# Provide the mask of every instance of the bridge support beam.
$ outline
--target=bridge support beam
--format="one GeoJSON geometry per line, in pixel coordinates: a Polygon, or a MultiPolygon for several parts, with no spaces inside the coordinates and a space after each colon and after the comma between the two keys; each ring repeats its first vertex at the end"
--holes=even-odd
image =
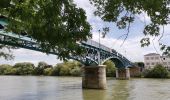
{"type": "Polygon", "coordinates": [[[116,78],[118,79],[122,79],[122,80],[126,79],[130,79],[130,73],[129,68],[124,68],[126,69],[116,69],[116,78]]]}
{"type": "Polygon", "coordinates": [[[83,68],[82,83],[82,88],[87,89],[106,89],[107,84],[106,83],[106,66],[104,65],[99,65],[97,66],[84,66],[83,68]]]}

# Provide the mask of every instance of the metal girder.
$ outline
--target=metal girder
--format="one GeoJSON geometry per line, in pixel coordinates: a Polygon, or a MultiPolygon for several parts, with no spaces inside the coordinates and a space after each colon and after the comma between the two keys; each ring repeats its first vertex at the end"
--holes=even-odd
{"type": "MultiPolygon", "coordinates": [[[[113,49],[107,47],[103,45],[98,43],[92,40],[87,40],[89,41],[79,43],[80,46],[85,48],[86,52],[82,55],[75,55],[73,54],[68,57],[69,59],[73,59],[78,61],[86,65],[98,65],[102,64],[106,61],[110,59],[111,60],[117,65],[115,66],[119,68],[122,67],[128,67],[133,66],[135,65],[131,62],[125,57],[113,49]]],[[[10,45],[13,46],[28,49],[36,51],[45,52],[36,41],[34,41],[29,37],[25,36],[21,36],[14,33],[8,33],[6,32],[2,29],[0,29],[0,44],[10,45]]],[[[57,55],[59,54],[56,52],[55,52],[52,51],[47,53],[57,55]]],[[[0,25],[3,26],[2,23],[3,23],[1,20],[0,25]]]]}

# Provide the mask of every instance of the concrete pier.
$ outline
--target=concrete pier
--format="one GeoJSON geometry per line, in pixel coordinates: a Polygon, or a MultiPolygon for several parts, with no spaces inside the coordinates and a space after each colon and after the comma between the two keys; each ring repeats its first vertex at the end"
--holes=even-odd
{"type": "Polygon", "coordinates": [[[116,69],[116,78],[119,79],[130,79],[130,73],[129,68],[124,68],[126,69],[116,69]]]}
{"type": "Polygon", "coordinates": [[[107,86],[106,81],[106,66],[104,65],[100,65],[96,66],[84,66],[82,69],[83,73],[82,78],[82,88],[87,89],[106,89],[107,86]]]}

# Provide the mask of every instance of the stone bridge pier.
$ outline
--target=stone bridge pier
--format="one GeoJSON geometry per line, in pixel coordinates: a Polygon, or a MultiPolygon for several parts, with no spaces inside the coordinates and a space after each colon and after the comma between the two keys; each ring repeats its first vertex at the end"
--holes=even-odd
{"type": "Polygon", "coordinates": [[[123,68],[119,69],[116,69],[116,78],[118,79],[122,79],[122,80],[126,79],[130,79],[130,72],[129,68],[123,68]]]}
{"type": "Polygon", "coordinates": [[[116,69],[116,78],[119,79],[130,79],[130,77],[134,77],[138,76],[141,72],[139,67],[134,67],[136,66],[128,68],[116,69]]]}
{"type": "Polygon", "coordinates": [[[106,80],[106,66],[104,65],[100,65],[96,66],[84,66],[82,69],[83,74],[82,77],[82,88],[87,89],[106,89],[107,85],[106,80]]]}
{"type": "MultiPolygon", "coordinates": [[[[105,89],[107,88],[106,75],[106,67],[105,65],[101,65],[95,66],[96,65],[92,66],[86,66],[82,67],[82,88],[85,89],[105,89]]],[[[120,68],[118,69],[117,67],[116,72],[116,77],[117,79],[121,79],[123,80],[128,79],[126,80],[130,79],[130,77],[136,74],[137,72],[138,74],[138,69],[140,69],[136,67],[132,68],[134,67],[130,68],[120,68]]]]}

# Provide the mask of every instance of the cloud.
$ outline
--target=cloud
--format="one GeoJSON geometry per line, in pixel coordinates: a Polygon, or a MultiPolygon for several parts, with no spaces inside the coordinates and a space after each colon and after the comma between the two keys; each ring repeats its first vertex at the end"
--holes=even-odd
{"type": "MultiPolygon", "coordinates": [[[[151,45],[147,47],[141,47],[140,45],[140,41],[142,37],[136,37],[132,39],[130,38],[127,39],[123,45],[122,47],[121,45],[123,42],[123,40],[119,39],[119,40],[115,38],[106,36],[107,37],[103,38],[100,39],[101,43],[102,44],[110,48],[114,49],[118,52],[122,54],[130,60],[135,62],[138,61],[143,61],[143,55],[145,55],[145,54],[154,52],[156,53],[158,53],[156,52],[161,53],[160,49],[158,48],[160,48],[158,42],[158,38],[154,39],[153,43],[151,43],[151,45]]],[[[97,42],[99,41],[99,35],[98,33],[94,33],[93,36],[93,40],[97,42]]],[[[153,38],[150,39],[153,40],[153,38]]]]}
{"type": "Polygon", "coordinates": [[[136,15],[137,19],[138,19],[142,22],[147,24],[151,22],[151,20],[149,16],[148,16],[146,12],[142,12],[140,15],[136,15]]]}
{"type": "Polygon", "coordinates": [[[74,0],[74,3],[78,5],[77,6],[84,9],[86,13],[88,21],[92,19],[93,19],[94,16],[93,13],[95,9],[94,8],[89,2],[88,0],[74,0]]]}
{"type": "Polygon", "coordinates": [[[161,37],[161,40],[160,41],[162,43],[166,45],[170,46],[170,42],[169,39],[170,39],[170,25],[167,25],[163,27],[160,27],[161,28],[161,34],[160,37],[161,37]],[[162,36],[162,37],[161,37],[162,36]]]}
{"type": "Polygon", "coordinates": [[[15,56],[14,60],[7,61],[3,59],[0,60],[1,65],[2,64],[6,64],[7,63],[13,65],[16,63],[21,62],[30,62],[35,64],[36,65],[39,63],[37,62],[43,61],[47,62],[49,64],[54,65],[58,63],[60,63],[63,61],[58,60],[56,55],[48,55],[44,53],[39,52],[31,50],[23,49],[22,48],[20,49],[12,50],[14,56],[15,56]]]}

